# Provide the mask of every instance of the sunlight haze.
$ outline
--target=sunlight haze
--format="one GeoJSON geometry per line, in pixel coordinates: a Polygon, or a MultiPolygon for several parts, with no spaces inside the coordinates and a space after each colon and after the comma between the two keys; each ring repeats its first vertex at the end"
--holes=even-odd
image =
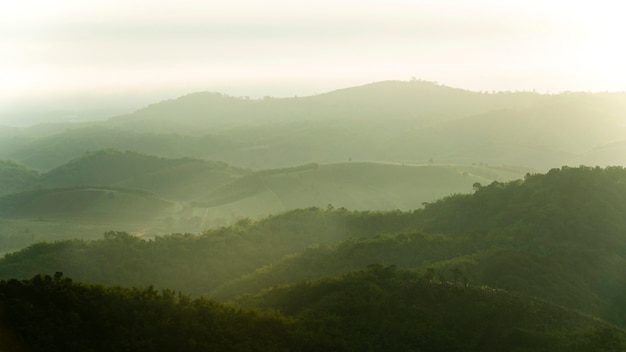
{"type": "Polygon", "coordinates": [[[626,91],[626,54],[620,38],[626,29],[620,17],[623,4],[613,1],[475,1],[470,3],[465,1],[320,1],[308,3],[279,0],[264,1],[120,1],[25,0],[0,4],[0,124],[6,111],[100,107],[104,104],[132,110],[149,103],[195,91],[217,91],[232,95],[250,97],[309,95],[382,80],[407,80],[414,77],[465,89],[481,91],[525,90],[542,92],[579,91],[626,91]]]}

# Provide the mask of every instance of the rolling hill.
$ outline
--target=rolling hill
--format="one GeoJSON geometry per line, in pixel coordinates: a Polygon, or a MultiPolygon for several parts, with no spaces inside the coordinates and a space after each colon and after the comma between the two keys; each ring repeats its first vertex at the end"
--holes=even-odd
{"type": "Polygon", "coordinates": [[[176,204],[157,197],[153,194],[132,190],[127,190],[115,188],[75,187],[73,188],[48,189],[22,192],[0,197],[0,216],[6,218],[55,219],[61,219],[82,222],[107,222],[153,220],[158,217],[167,214],[168,209],[173,212],[176,204]]]}
{"type": "Polygon", "coordinates": [[[111,148],[85,154],[45,173],[39,173],[13,162],[5,162],[6,170],[12,172],[13,179],[19,179],[19,185],[7,181],[8,191],[4,198],[0,198],[0,252],[17,250],[37,241],[80,238],[89,239],[99,238],[104,231],[126,231],[148,237],[173,232],[198,232],[204,229],[229,225],[245,218],[256,219],[296,208],[319,207],[332,207],[365,210],[411,210],[449,194],[470,192],[474,183],[489,183],[495,180],[504,181],[521,177],[529,170],[517,167],[468,166],[431,164],[421,165],[363,162],[349,162],[321,165],[314,163],[288,168],[253,171],[218,162],[189,158],[165,158],[129,151],[121,152],[111,148]],[[150,194],[146,199],[136,196],[150,194]],[[152,200],[156,201],[154,205],[147,204],[152,200]]]}
{"type": "Polygon", "coordinates": [[[378,82],[307,97],[279,98],[268,97],[257,100],[227,96],[219,93],[199,92],[150,105],[131,114],[112,118],[108,121],[110,126],[126,130],[145,131],[164,133],[175,131],[182,134],[196,133],[201,134],[211,133],[216,130],[225,130],[245,126],[271,125],[286,122],[304,123],[317,121],[330,122],[334,120],[347,120],[361,123],[378,121],[384,117],[387,123],[393,122],[389,128],[396,129],[399,121],[416,126],[454,119],[487,111],[502,109],[512,105],[525,106],[541,101],[544,97],[538,94],[524,93],[492,95],[451,88],[431,82],[417,80],[408,82],[396,81],[378,82]]]}
{"type": "Polygon", "coordinates": [[[251,297],[244,297],[239,301],[254,307],[277,309],[284,314],[306,320],[313,331],[322,332],[311,339],[317,350],[333,350],[340,346],[346,346],[346,350],[402,351],[411,350],[440,351],[549,351],[570,350],[589,351],[606,349],[618,351],[624,344],[624,332],[603,322],[545,302],[541,300],[487,287],[474,287],[448,283],[437,283],[425,276],[380,265],[370,265],[367,270],[273,289],[251,297]],[[333,338],[326,337],[327,332],[332,332],[333,338]]]}
{"type": "Polygon", "coordinates": [[[449,165],[429,164],[425,165],[361,162],[346,162],[322,165],[314,163],[292,168],[259,171],[238,179],[211,192],[202,199],[193,203],[197,209],[206,209],[206,217],[210,219],[234,213],[246,217],[264,216],[297,208],[334,206],[355,210],[410,210],[422,207],[424,202],[431,202],[450,194],[471,192],[473,183],[489,183],[495,180],[503,181],[521,178],[529,170],[521,168],[449,165]]]}
{"type": "Polygon", "coordinates": [[[21,191],[29,187],[38,181],[40,176],[38,172],[12,161],[8,161],[0,160],[0,196],[21,191]]]}
{"type": "Polygon", "coordinates": [[[626,93],[565,93],[552,95],[523,92],[472,92],[417,80],[406,82],[380,82],[307,97],[250,99],[214,93],[196,93],[150,105],[131,114],[93,123],[44,125],[0,130],[0,183],[0,252],[12,251],[0,259],[0,349],[35,350],[235,350],[536,351],[625,351],[626,339],[626,168],[554,165],[611,165],[624,163],[626,93]]]}
{"type": "MultiPolygon", "coordinates": [[[[355,238],[337,245],[320,245],[284,258],[279,261],[227,283],[213,292],[217,297],[226,298],[257,291],[262,288],[345,273],[373,263],[425,270],[432,269],[433,274],[448,280],[476,282],[539,297],[600,316],[622,325],[626,324],[626,312],[621,303],[626,295],[626,249],[625,224],[626,174],[623,168],[557,168],[544,175],[530,175],[523,181],[496,183],[480,188],[472,195],[454,195],[405,215],[396,214],[393,221],[405,225],[401,232],[393,235],[399,228],[380,231],[378,236],[371,238],[355,238]]],[[[382,216],[376,223],[386,222],[382,216]]]]}
{"type": "Polygon", "coordinates": [[[51,188],[85,186],[111,186],[149,191],[172,200],[188,200],[210,191],[250,173],[250,171],[228,165],[222,162],[214,162],[189,158],[170,159],[142,154],[129,151],[122,152],[108,149],[86,154],[46,173],[41,177],[38,187],[51,188]]]}
{"type": "Polygon", "coordinates": [[[626,171],[622,168],[582,168],[555,169],[546,174],[529,175],[523,180],[479,186],[473,194],[451,196],[411,212],[360,212],[341,209],[302,209],[256,221],[244,219],[232,226],[207,230],[200,235],[176,234],[145,240],[122,233],[112,233],[97,242],[71,241],[36,245],[0,259],[0,277],[28,278],[37,273],[62,271],[82,281],[133,286],[155,285],[198,294],[209,294],[228,299],[244,294],[252,294],[264,288],[347,273],[371,264],[389,265],[428,272],[434,281],[483,285],[519,292],[600,317],[622,326],[626,326],[626,312],[622,303],[626,294],[626,247],[625,228],[626,171]]]}
{"type": "Polygon", "coordinates": [[[30,167],[44,171],[57,167],[89,151],[110,148],[133,151],[172,158],[189,157],[220,161],[257,170],[289,167],[314,162],[325,164],[354,160],[421,164],[433,159],[438,163],[464,164],[515,165],[546,171],[550,168],[563,165],[577,166],[582,160],[591,165],[609,165],[621,162],[621,158],[606,157],[595,160],[591,151],[600,146],[625,139],[626,129],[623,118],[626,107],[622,102],[625,93],[565,93],[552,95],[523,92],[482,93],[462,90],[422,81],[386,81],[307,97],[251,99],[231,97],[216,93],[196,93],[154,104],[128,115],[113,117],[104,122],[71,126],[61,131],[52,126],[56,133],[43,134],[41,125],[29,135],[27,128],[13,146],[7,138],[2,138],[0,157],[17,160],[30,167]]]}
{"type": "Polygon", "coordinates": [[[223,163],[190,158],[167,158],[147,155],[130,151],[121,152],[112,148],[88,153],[56,168],[40,175],[32,171],[37,177],[24,184],[21,189],[50,189],[78,187],[112,187],[150,192],[168,200],[178,202],[187,209],[181,213],[183,217],[197,217],[204,226],[220,226],[240,218],[249,217],[256,218],[297,208],[334,206],[357,210],[408,210],[421,207],[424,202],[430,202],[450,194],[471,192],[474,182],[489,183],[496,180],[503,181],[520,178],[530,170],[519,167],[501,167],[428,164],[424,165],[365,162],[347,162],[321,165],[312,163],[290,168],[263,170],[255,172],[223,163]]]}
{"type": "Polygon", "coordinates": [[[5,350],[60,351],[100,351],[123,350],[158,351],[171,350],[200,351],[212,350],[227,351],[359,351],[498,351],[502,352],[559,351],[587,352],[594,351],[619,351],[626,348],[626,332],[602,321],[535,299],[494,289],[435,283],[416,273],[380,266],[370,266],[368,270],[273,290],[240,302],[244,307],[207,300],[203,298],[196,299],[168,290],[109,287],[77,283],[59,273],[52,276],[36,276],[29,280],[0,281],[0,299],[4,304],[0,320],[1,347],[5,350]]]}

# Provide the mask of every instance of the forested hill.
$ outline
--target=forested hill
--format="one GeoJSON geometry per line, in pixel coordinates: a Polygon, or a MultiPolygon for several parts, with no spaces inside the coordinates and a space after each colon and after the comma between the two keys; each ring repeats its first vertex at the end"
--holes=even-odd
{"type": "Polygon", "coordinates": [[[12,161],[6,161],[0,160],[0,196],[10,193],[23,190],[28,188],[38,181],[39,173],[20,164],[12,161]]]}
{"type": "Polygon", "coordinates": [[[85,186],[113,186],[150,191],[173,200],[187,200],[199,194],[207,193],[244,175],[250,174],[252,171],[225,164],[227,163],[188,158],[181,158],[171,159],[127,151],[122,152],[114,149],[108,149],[88,153],[42,175],[39,187],[51,188],[85,186]]]}
{"type": "Polygon", "coordinates": [[[422,222],[424,231],[449,233],[455,235],[466,234],[481,234],[510,240],[516,246],[547,253],[556,248],[560,250],[567,249],[568,242],[579,245],[587,251],[623,248],[626,242],[626,170],[622,167],[595,168],[585,167],[571,168],[565,167],[559,169],[554,169],[545,174],[527,175],[525,179],[506,183],[495,182],[486,186],[475,184],[476,193],[469,195],[457,195],[426,205],[425,209],[415,212],[422,222]]]}
{"type": "Polygon", "coordinates": [[[136,286],[153,285],[196,294],[211,294],[229,298],[279,284],[285,284],[358,270],[370,264],[394,265],[422,270],[433,269],[433,276],[444,282],[468,282],[473,285],[486,284],[539,297],[607,319],[617,324],[626,325],[626,236],[626,170],[620,167],[600,168],[573,168],[566,167],[543,174],[528,175],[524,180],[482,186],[477,183],[475,194],[451,196],[411,212],[356,212],[343,209],[301,209],[257,221],[243,219],[233,226],[206,231],[199,235],[175,234],[144,240],[122,233],[110,233],[101,241],[72,241],[38,244],[0,259],[0,278],[27,278],[38,273],[61,271],[81,281],[136,286]]]}
{"type": "Polygon", "coordinates": [[[555,302],[600,316],[626,326],[626,309],[623,303],[626,299],[626,170],[620,167],[603,168],[556,168],[545,174],[528,175],[524,180],[502,183],[496,182],[486,186],[476,185],[476,193],[469,195],[454,195],[410,213],[389,213],[385,215],[359,214],[361,224],[375,225],[381,235],[371,238],[353,239],[336,246],[322,246],[308,249],[227,284],[217,290],[216,295],[224,297],[255,291],[263,287],[342,273],[373,263],[423,269],[432,268],[434,275],[446,280],[477,282],[545,298],[555,302]]]}
{"type": "Polygon", "coordinates": [[[214,93],[195,93],[153,104],[128,115],[112,117],[108,121],[70,125],[26,128],[0,137],[0,158],[15,160],[44,172],[93,150],[112,148],[168,157],[190,157],[222,161],[247,168],[260,169],[283,168],[312,162],[331,163],[350,160],[408,163],[425,163],[433,159],[436,163],[465,164],[515,165],[544,171],[556,165],[613,165],[625,161],[619,145],[625,140],[626,130],[623,120],[626,107],[623,103],[626,93],[577,93],[543,94],[527,92],[473,92],[418,80],[408,82],[394,81],[379,82],[306,97],[249,99],[214,93]]]}
{"type": "Polygon", "coordinates": [[[314,121],[352,120],[362,123],[369,123],[384,116],[387,127],[393,129],[399,128],[398,122],[402,121],[413,126],[420,126],[473,115],[487,111],[505,109],[512,106],[527,107],[542,101],[547,98],[539,94],[527,93],[485,94],[449,87],[426,81],[383,81],[306,97],[276,98],[268,97],[257,100],[208,92],[199,92],[153,104],[128,115],[110,118],[107,125],[118,128],[142,131],[192,133],[197,134],[218,129],[238,127],[242,125],[258,125],[291,122],[304,123],[314,121]]]}
{"type": "Polygon", "coordinates": [[[414,350],[440,352],[496,351],[501,352],[559,351],[566,352],[621,351],[626,348],[626,333],[601,321],[537,300],[497,290],[436,283],[423,276],[391,267],[370,266],[368,270],[272,291],[239,303],[248,306],[243,309],[200,298],[193,300],[189,297],[169,290],[112,288],[74,283],[59,272],[52,276],[36,276],[29,280],[0,281],[0,348],[4,351],[226,351],[401,351],[414,350]]]}

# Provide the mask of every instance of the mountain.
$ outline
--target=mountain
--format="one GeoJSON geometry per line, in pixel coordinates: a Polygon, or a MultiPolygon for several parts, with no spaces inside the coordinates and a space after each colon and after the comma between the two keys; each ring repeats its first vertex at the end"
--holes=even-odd
{"type": "Polygon", "coordinates": [[[522,93],[503,95],[490,95],[452,88],[425,81],[410,81],[412,82],[387,81],[358,86],[307,97],[250,99],[233,97],[217,93],[203,92],[195,93],[154,104],[128,115],[114,117],[109,120],[109,125],[121,129],[162,133],[175,131],[183,134],[196,133],[201,134],[212,133],[216,130],[229,129],[244,126],[269,125],[286,122],[294,122],[303,123],[321,121],[351,120],[352,122],[371,123],[383,118],[389,122],[403,121],[412,125],[423,125],[487,111],[505,108],[513,104],[525,106],[544,98],[538,94],[522,93]]]}
{"type": "Polygon", "coordinates": [[[251,99],[232,97],[217,93],[196,93],[150,105],[131,114],[113,117],[104,122],[81,124],[44,134],[41,125],[29,135],[26,128],[15,144],[2,137],[0,157],[17,160],[30,167],[44,171],[56,167],[89,151],[112,148],[172,158],[187,157],[215,160],[258,170],[289,167],[314,162],[325,164],[353,160],[420,164],[432,159],[438,163],[467,164],[514,165],[541,170],[563,165],[579,165],[581,160],[593,165],[610,165],[621,162],[622,158],[594,159],[592,151],[600,146],[622,140],[626,135],[626,127],[621,119],[626,108],[622,102],[625,93],[566,93],[551,95],[522,92],[485,93],[468,91],[417,80],[408,82],[390,81],[349,88],[307,97],[251,99]]]}

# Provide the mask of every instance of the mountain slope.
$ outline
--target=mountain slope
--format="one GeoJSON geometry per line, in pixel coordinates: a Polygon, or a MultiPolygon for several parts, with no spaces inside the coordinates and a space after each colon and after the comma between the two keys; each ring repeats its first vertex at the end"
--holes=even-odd
{"type": "Polygon", "coordinates": [[[0,277],[28,277],[40,272],[63,271],[84,281],[132,285],[152,284],[195,293],[208,293],[227,298],[256,291],[265,287],[345,273],[370,264],[394,265],[422,270],[432,268],[434,276],[446,281],[469,282],[521,292],[598,316],[621,325],[626,325],[626,312],[622,303],[626,294],[626,171],[622,168],[581,168],[555,169],[546,174],[528,175],[525,179],[506,183],[495,182],[487,186],[476,185],[475,194],[450,196],[411,212],[356,212],[339,208],[325,211],[315,208],[293,211],[259,221],[243,219],[234,226],[205,231],[202,235],[169,235],[146,241],[123,234],[97,242],[64,242],[30,247],[0,260],[0,277]]]}
{"type": "MultiPolygon", "coordinates": [[[[626,170],[618,168],[581,168],[555,169],[544,175],[530,175],[524,180],[480,186],[473,195],[454,195],[410,213],[388,215],[389,219],[405,225],[401,233],[393,234],[399,228],[384,230],[385,215],[375,221],[381,228],[378,236],[371,238],[358,238],[335,245],[320,245],[282,259],[223,285],[213,292],[218,297],[225,298],[256,291],[265,287],[345,273],[363,266],[376,263],[423,270],[433,269],[433,274],[449,281],[467,281],[525,293],[596,315],[622,325],[626,325],[626,312],[622,303],[626,295],[626,170]]],[[[370,223],[364,215],[360,221],[370,223]]]]}
{"type": "Polygon", "coordinates": [[[20,161],[26,165],[35,169],[47,171],[82,156],[86,153],[106,149],[129,150],[146,154],[173,158],[192,157],[202,157],[207,155],[207,149],[216,153],[232,148],[235,144],[223,138],[213,136],[193,137],[169,133],[163,134],[142,133],[126,131],[98,126],[68,129],[59,133],[36,139],[9,153],[7,157],[20,161]]]}
{"type": "Polygon", "coordinates": [[[424,163],[431,159],[438,163],[508,165],[519,165],[542,170],[561,165],[579,165],[582,159],[592,165],[619,163],[622,158],[595,159],[590,152],[596,147],[624,139],[626,127],[622,120],[626,107],[621,101],[625,95],[618,93],[566,93],[555,95],[504,92],[490,94],[466,91],[421,81],[401,82],[391,81],[350,88],[308,97],[252,100],[225,96],[217,93],[197,93],[151,105],[132,114],[116,117],[100,124],[77,125],[55,134],[42,134],[39,130],[30,137],[23,137],[13,146],[5,140],[0,141],[0,145],[7,145],[0,153],[1,157],[14,159],[39,170],[48,170],[90,151],[108,148],[127,150],[168,157],[190,157],[221,161],[255,169],[283,168],[312,162],[333,163],[350,159],[407,163],[424,163]]]}
{"type": "Polygon", "coordinates": [[[380,351],[497,351],[501,352],[560,351],[586,352],[591,351],[620,351],[626,348],[626,333],[606,323],[538,300],[487,288],[464,287],[434,283],[418,275],[390,267],[370,266],[367,271],[273,290],[245,301],[246,308],[190,297],[167,290],[107,287],[76,283],[57,272],[54,277],[38,275],[29,280],[0,281],[0,301],[3,305],[0,324],[10,336],[23,343],[14,343],[12,347],[24,347],[34,351],[101,351],[124,350],[159,351],[168,350],[203,351],[209,350],[232,351],[353,351],[357,350],[380,351]],[[258,310],[271,307],[274,311],[258,310]]]}
{"type": "Polygon", "coordinates": [[[195,206],[204,208],[208,207],[209,214],[227,214],[234,211],[245,216],[267,215],[297,208],[334,206],[347,208],[353,210],[407,210],[419,208],[425,202],[430,202],[450,194],[471,192],[473,184],[477,182],[488,183],[494,180],[505,181],[522,177],[527,171],[522,168],[490,167],[451,165],[415,165],[363,162],[357,161],[322,165],[309,164],[299,167],[274,170],[263,170],[236,180],[213,191],[197,202],[195,206]]]}
{"type": "Polygon", "coordinates": [[[38,172],[12,161],[8,161],[0,160],[0,196],[24,190],[38,181],[40,176],[38,172]]]}
{"type": "Polygon", "coordinates": [[[384,81],[329,92],[312,96],[288,98],[268,98],[257,100],[233,97],[217,93],[199,92],[154,104],[128,115],[111,118],[108,125],[116,128],[163,133],[174,131],[185,134],[194,133],[203,133],[243,125],[261,125],[274,124],[288,121],[302,123],[314,121],[331,121],[339,119],[350,120],[369,123],[384,116],[388,122],[404,121],[413,125],[421,125],[449,120],[482,112],[504,108],[512,104],[524,106],[543,100],[542,95],[527,93],[519,93],[503,95],[490,95],[452,88],[425,81],[384,81]]]}
{"type": "Polygon", "coordinates": [[[94,222],[135,221],[152,219],[164,215],[168,209],[174,209],[175,204],[159,198],[152,194],[145,192],[111,188],[76,187],[74,188],[52,189],[30,191],[8,195],[0,198],[0,216],[7,218],[36,218],[43,219],[47,218],[64,219],[82,222],[96,221],[94,222]]]}
{"type": "Polygon", "coordinates": [[[114,186],[149,191],[176,200],[185,200],[210,191],[220,186],[230,182],[248,173],[246,170],[240,169],[221,162],[213,162],[189,158],[169,159],[127,151],[123,152],[112,150],[103,150],[91,153],[71,161],[44,174],[40,182],[40,186],[50,188],[85,186],[114,186]]]}
{"type": "Polygon", "coordinates": [[[337,345],[344,346],[346,350],[381,350],[468,351],[565,351],[570,349],[579,351],[618,350],[625,345],[624,332],[613,328],[600,321],[583,317],[562,307],[554,306],[538,300],[485,287],[465,287],[457,285],[436,283],[413,273],[373,264],[366,271],[273,289],[251,298],[241,299],[252,306],[269,307],[291,316],[306,320],[313,331],[318,331],[320,335],[313,335],[311,339],[317,350],[333,350],[337,345]],[[334,339],[330,340],[325,336],[327,332],[333,332],[334,339]]]}

